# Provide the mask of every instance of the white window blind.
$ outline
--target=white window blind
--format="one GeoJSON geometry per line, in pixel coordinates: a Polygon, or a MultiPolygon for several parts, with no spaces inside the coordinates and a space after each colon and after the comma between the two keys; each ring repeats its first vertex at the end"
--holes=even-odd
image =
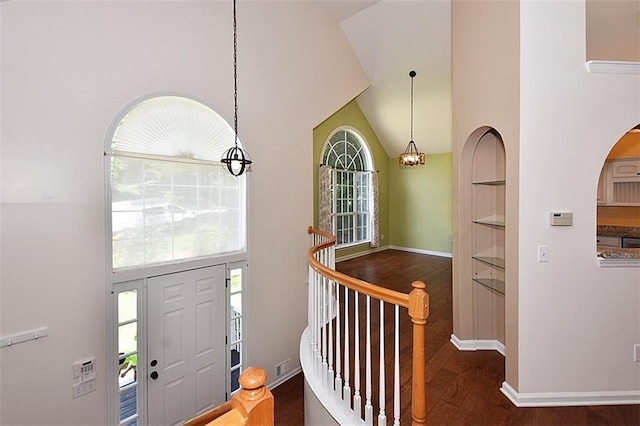
{"type": "Polygon", "coordinates": [[[174,96],[165,96],[144,101],[136,105],[123,117],[114,134],[110,152],[111,200],[112,256],[114,270],[171,262],[245,250],[245,176],[235,177],[226,173],[219,161],[223,152],[235,143],[233,130],[218,114],[204,105],[190,99],[174,96]]]}

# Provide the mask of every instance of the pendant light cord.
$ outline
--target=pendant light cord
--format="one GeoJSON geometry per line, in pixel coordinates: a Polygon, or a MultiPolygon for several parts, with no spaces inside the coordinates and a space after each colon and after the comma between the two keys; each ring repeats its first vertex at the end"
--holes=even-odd
{"type": "Polygon", "coordinates": [[[414,84],[413,78],[415,77],[416,73],[415,71],[410,71],[409,76],[411,77],[410,92],[410,141],[413,141],[414,113],[413,114],[414,104],[414,89],[413,82],[414,84]]]}
{"type": "Polygon", "coordinates": [[[233,0],[233,66],[234,88],[234,130],[235,134],[234,141],[236,148],[238,144],[238,115],[237,74],[237,33],[236,10],[236,0],[233,0]]]}

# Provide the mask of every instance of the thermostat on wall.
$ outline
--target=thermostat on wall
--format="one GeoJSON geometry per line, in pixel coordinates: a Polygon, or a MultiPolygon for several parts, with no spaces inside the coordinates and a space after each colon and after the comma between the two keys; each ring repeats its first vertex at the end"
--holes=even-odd
{"type": "Polygon", "coordinates": [[[550,226],[572,226],[573,218],[573,214],[569,212],[550,212],[550,226]]]}

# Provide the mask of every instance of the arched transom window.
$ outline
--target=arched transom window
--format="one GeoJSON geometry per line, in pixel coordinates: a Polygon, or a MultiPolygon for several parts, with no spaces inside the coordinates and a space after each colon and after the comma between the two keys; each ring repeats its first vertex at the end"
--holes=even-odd
{"type": "Polygon", "coordinates": [[[142,101],[131,107],[117,124],[110,145],[106,151],[110,158],[110,175],[112,258],[114,270],[171,262],[245,250],[245,177],[237,178],[226,173],[219,160],[224,151],[234,144],[234,133],[226,121],[210,108],[194,100],[178,96],[161,96],[142,101]]]}
{"type": "Polygon", "coordinates": [[[333,132],[326,143],[322,155],[323,170],[321,174],[320,204],[321,228],[327,228],[337,237],[337,246],[343,246],[373,241],[377,241],[377,227],[373,226],[375,221],[375,213],[376,185],[374,185],[372,160],[366,141],[354,130],[341,128],[333,132]]]}

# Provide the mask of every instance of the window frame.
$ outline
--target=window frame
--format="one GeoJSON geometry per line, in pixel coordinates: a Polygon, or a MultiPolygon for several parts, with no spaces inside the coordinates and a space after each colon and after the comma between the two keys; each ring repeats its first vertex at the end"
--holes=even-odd
{"type": "MultiPolygon", "coordinates": [[[[321,152],[321,163],[331,168],[331,214],[332,232],[336,237],[336,248],[345,248],[370,243],[371,241],[373,207],[373,181],[370,173],[376,172],[369,146],[366,140],[356,128],[349,126],[340,126],[332,131],[326,139],[321,152]],[[335,143],[352,143],[347,139],[347,134],[351,134],[360,146],[356,151],[361,160],[363,170],[354,170],[335,167],[340,159],[336,159],[336,163],[330,164],[326,163],[329,154],[328,150],[333,148],[331,141],[339,132],[344,132],[344,137],[335,143]],[[351,174],[351,198],[338,200],[336,183],[340,173],[351,174]],[[358,207],[359,203],[358,192],[359,179],[364,175],[368,176],[367,183],[366,211],[361,211],[358,207]],[[343,237],[338,233],[345,228],[338,229],[338,221],[340,217],[345,218],[351,218],[351,238],[349,242],[341,243],[343,237]],[[360,225],[359,215],[367,215],[365,232],[366,238],[358,239],[358,233],[360,225]],[[338,201],[352,202],[353,210],[346,213],[339,210],[338,201]]],[[[356,164],[352,159],[347,163],[356,164]]],[[[345,161],[340,161],[344,165],[345,161]]]]}
{"type": "MultiPolygon", "coordinates": [[[[105,284],[107,295],[107,329],[106,360],[108,408],[108,424],[119,424],[120,405],[117,375],[118,369],[118,312],[117,293],[126,289],[136,289],[138,300],[138,358],[137,362],[138,386],[138,424],[145,424],[147,416],[146,378],[147,374],[147,335],[147,280],[151,277],[224,264],[228,273],[231,268],[242,268],[242,277],[243,331],[250,325],[250,316],[247,309],[250,274],[248,267],[249,261],[249,243],[248,239],[249,227],[249,209],[247,198],[250,188],[250,180],[246,174],[234,179],[243,179],[243,187],[241,191],[242,203],[243,244],[240,250],[146,265],[137,267],[113,269],[111,157],[108,155],[116,129],[127,113],[143,101],[162,96],[178,96],[200,103],[216,112],[208,103],[190,95],[171,93],[160,93],[140,98],[125,106],[113,120],[105,138],[104,151],[104,165],[105,259],[105,284]]],[[[242,337],[242,350],[240,362],[242,366],[247,366],[250,343],[246,332],[242,337]]],[[[226,384],[227,399],[231,397],[230,372],[228,369],[226,384]]],[[[204,161],[176,158],[176,162],[202,163],[204,161]]],[[[227,364],[230,368],[230,345],[226,343],[227,364]]],[[[231,308],[227,286],[227,296],[226,307],[228,315],[231,308]]],[[[168,157],[156,156],[158,160],[168,160],[168,157]]],[[[230,327],[226,327],[228,336],[230,327]]]]}

